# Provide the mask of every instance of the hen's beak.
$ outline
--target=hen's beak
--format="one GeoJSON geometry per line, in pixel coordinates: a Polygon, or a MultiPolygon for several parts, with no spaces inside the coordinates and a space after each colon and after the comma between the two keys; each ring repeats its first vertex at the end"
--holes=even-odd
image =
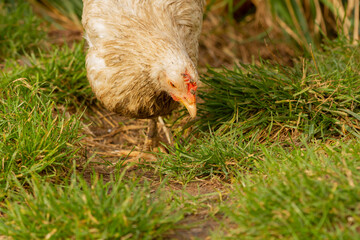
{"type": "Polygon", "coordinates": [[[186,99],[180,99],[180,101],[187,109],[191,117],[194,118],[196,117],[197,110],[196,106],[196,102],[195,99],[192,101],[191,102],[186,99]]]}

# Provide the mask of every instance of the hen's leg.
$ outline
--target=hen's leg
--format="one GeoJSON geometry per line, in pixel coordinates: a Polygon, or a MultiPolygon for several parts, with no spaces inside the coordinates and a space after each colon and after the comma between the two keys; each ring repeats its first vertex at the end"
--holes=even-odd
{"type": "Polygon", "coordinates": [[[158,145],[158,134],[157,125],[157,121],[154,117],[153,119],[149,119],[149,123],[147,136],[145,141],[144,150],[147,151],[151,150],[158,145]]]}
{"type": "Polygon", "coordinates": [[[161,127],[165,134],[165,135],[167,142],[168,145],[172,145],[172,137],[173,139],[171,131],[167,128],[162,117],[159,116],[158,119],[161,127]]]}

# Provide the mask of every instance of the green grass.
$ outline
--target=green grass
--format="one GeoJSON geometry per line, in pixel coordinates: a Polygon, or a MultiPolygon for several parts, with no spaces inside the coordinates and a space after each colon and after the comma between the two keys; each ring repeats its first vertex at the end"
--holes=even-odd
{"type": "Polygon", "coordinates": [[[26,64],[19,63],[11,59],[7,61],[4,68],[5,70],[0,79],[0,131],[1,135],[0,150],[3,170],[0,174],[0,184],[2,189],[11,188],[9,180],[13,176],[23,179],[30,175],[41,175],[57,182],[64,177],[66,170],[73,160],[77,159],[78,143],[81,137],[80,130],[80,120],[84,105],[91,102],[93,98],[91,91],[86,79],[86,74],[84,70],[84,56],[82,43],[77,43],[70,48],[66,46],[60,47],[52,47],[50,52],[41,51],[36,55],[22,56],[26,64]],[[78,114],[69,116],[69,110],[78,112],[78,114]]]}
{"type": "Polygon", "coordinates": [[[358,128],[360,117],[360,81],[358,73],[360,66],[360,55],[357,46],[352,46],[342,39],[337,42],[329,42],[324,51],[317,51],[312,59],[307,59],[300,61],[293,67],[274,65],[264,62],[260,66],[254,65],[244,65],[236,66],[233,70],[225,69],[218,72],[211,69],[202,81],[206,86],[205,91],[200,92],[200,96],[205,102],[199,106],[200,117],[199,124],[206,128],[209,124],[215,128],[219,127],[226,128],[228,124],[234,124],[248,135],[253,136],[254,131],[261,131],[261,139],[280,137],[304,132],[309,137],[324,138],[331,136],[351,134],[359,136],[358,128]]]}
{"type": "Polygon", "coordinates": [[[34,15],[32,10],[28,4],[24,3],[14,3],[10,4],[9,1],[0,0],[0,46],[1,44],[0,53],[0,61],[3,61],[9,58],[17,58],[25,53],[32,51],[37,52],[39,47],[46,41],[46,34],[43,30],[46,24],[38,17],[34,15]]]}
{"type": "Polygon", "coordinates": [[[221,210],[228,218],[223,227],[227,233],[214,233],[214,239],[360,239],[360,188],[359,184],[360,178],[360,143],[356,140],[344,143],[339,140],[326,144],[309,144],[301,148],[296,147],[292,150],[286,151],[281,147],[263,148],[264,160],[259,166],[264,174],[258,175],[244,175],[234,187],[229,200],[223,203],[221,210]]]}
{"type": "Polygon", "coordinates": [[[259,65],[240,65],[232,69],[210,69],[203,79],[206,87],[199,94],[206,101],[199,105],[200,120],[189,123],[193,131],[189,138],[178,137],[169,154],[159,153],[157,162],[150,164],[151,173],[170,180],[166,182],[156,181],[155,185],[139,180],[141,176],[117,175],[106,182],[98,176],[87,182],[72,166],[79,163],[82,137],[81,120],[85,105],[91,105],[94,98],[86,79],[83,41],[69,46],[56,46],[46,43],[45,23],[32,13],[27,4],[14,5],[1,3],[0,19],[3,47],[0,51],[0,150],[0,235],[16,239],[163,239],[174,230],[194,227],[198,222],[187,224],[189,215],[199,214],[202,221],[211,215],[221,226],[212,233],[213,239],[359,239],[360,156],[359,132],[360,110],[359,104],[360,92],[360,55],[357,47],[340,38],[323,46],[323,51],[316,50],[312,57],[301,60],[292,68],[263,62],[259,65]],[[217,180],[222,185],[220,189],[214,188],[212,193],[200,196],[192,196],[185,191],[172,192],[168,190],[173,182],[186,185],[195,180],[205,185],[217,180]]]}
{"type": "MultiPolygon", "coordinates": [[[[1,52],[0,59],[6,59],[3,65],[3,71],[0,76],[0,158],[1,162],[0,183],[1,190],[0,198],[6,196],[8,190],[14,190],[13,180],[14,176],[23,183],[27,177],[33,176],[42,177],[54,182],[62,182],[66,177],[68,168],[74,160],[79,159],[77,152],[79,148],[78,143],[81,137],[80,128],[81,106],[94,99],[87,81],[84,66],[85,58],[82,43],[77,43],[70,47],[65,46],[59,47],[55,46],[43,48],[41,44],[40,49],[33,51],[28,48],[21,49],[3,48],[9,52],[1,52]],[[69,116],[70,109],[76,110],[79,114],[69,116]]],[[[40,45],[46,38],[46,32],[42,29],[36,29],[44,23],[34,15],[27,4],[20,4],[16,9],[10,3],[5,9],[13,14],[5,15],[0,14],[0,19],[10,19],[5,28],[15,34],[23,33],[16,38],[6,40],[7,44],[26,46],[24,41],[36,41],[31,36],[25,35],[30,32],[30,29],[39,31],[33,35],[41,39],[36,43],[40,45]],[[11,25],[23,21],[30,25],[25,28],[24,24],[11,25]],[[24,11],[28,14],[22,15],[24,11]]],[[[6,37],[13,35],[9,33],[6,37]]]]}
{"type": "Polygon", "coordinates": [[[63,177],[65,168],[76,158],[76,152],[78,148],[74,145],[79,141],[79,137],[80,123],[77,116],[73,116],[68,118],[56,108],[56,104],[45,94],[41,90],[42,84],[31,84],[25,79],[18,79],[8,85],[0,94],[0,131],[1,135],[0,148],[0,152],[2,164],[2,170],[0,173],[0,186],[2,190],[11,188],[11,178],[15,177],[21,179],[31,175],[41,175],[47,178],[55,178],[63,177]]]}
{"type": "Polygon", "coordinates": [[[173,147],[169,148],[170,154],[162,153],[158,153],[159,160],[156,165],[157,170],[161,174],[175,178],[182,182],[187,183],[197,178],[210,178],[217,176],[223,179],[228,179],[233,177],[240,172],[245,173],[251,171],[256,171],[256,163],[261,160],[262,154],[254,139],[249,141],[236,129],[232,129],[231,131],[225,134],[219,131],[209,134],[203,133],[203,136],[190,142],[182,142],[178,141],[173,147]]]}
{"type": "Polygon", "coordinates": [[[0,31],[10,31],[5,33],[4,51],[0,54],[0,59],[6,59],[0,78],[0,152],[1,158],[0,186],[2,190],[0,198],[6,196],[6,192],[14,188],[13,181],[14,177],[23,182],[28,176],[36,176],[56,182],[61,182],[67,174],[66,171],[73,160],[77,159],[78,144],[80,137],[80,115],[68,116],[66,105],[73,106],[83,104],[84,100],[78,101],[79,98],[91,98],[90,89],[86,81],[86,75],[83,70],[84,62],[84,55],[82,51],[83,44],[75,44],[73,48],[63,47],[52,47],[50,53],[44,50],[48,48],[38,49],[46,38],[46,32],[42,29],[38,29],[43,23],[32,12],[28,4],[20,4],[15,7],[9,4],[4,7],[0,17],[7,26],[0,31]]]}
{"type": "Polygon", "coordinates": [[[5,235],[17,239],[137,239],[158,239],[170,229],[175,227],[174,224],[183,218],[186,208],[181,207],[178,202],[173,200],[172,195],[159,189],[152,193],[149,184],[136,181],[126,182],[121,176],[105,184],[102,179],[94,178],[90,186],[83,180],[73,178],[68,185],[61,187],[33,180],[30,184],[30,190],[21,189],[19,194],[13,194],[0,209],[5,214],[5,218],[0,219],[0,235],[5,235]]]}
{"type": "Polygon", "coordinates": [[[2,86],[6,88],[6,84],[19,78],[27,78],[31,85],[37,83],[41,83],[41,89],[43,93],[47,95],[57,103],[78,109],[86,102],[90,104],[94,97],[86,78],[85,65],[85,58],[84,45],[83,41],[78,43],[75,43],[70,47],[66,45],[60,47],[58,46],[52,46],[46,51],[40,51],[38,55],[25,55],[21,60],[25,62],[20,64],[18,62],[10,60],[5,64],[5,70],[2,80],[2,86]]]}

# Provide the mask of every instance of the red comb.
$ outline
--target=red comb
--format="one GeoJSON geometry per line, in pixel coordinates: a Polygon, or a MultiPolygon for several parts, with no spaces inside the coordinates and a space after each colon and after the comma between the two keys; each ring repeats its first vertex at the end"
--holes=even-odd
{"type": "Polygon", "coordinates": [[[192,101],[195,101],[195,93],[197,89],[197,85],[196,83],[191,77],[187,70],[186,71],[183,75],[184,81],[187,85],[188,93],[187,92],[189,99],[192,99],[192,101]]]}
{"type": "Polygon", "coordinates": [[[197,89],[197,85],[194,81],[194,83],[187,83],[188,87],[188,91],[191,92],[191,90],[196,91],[197,89]]]}

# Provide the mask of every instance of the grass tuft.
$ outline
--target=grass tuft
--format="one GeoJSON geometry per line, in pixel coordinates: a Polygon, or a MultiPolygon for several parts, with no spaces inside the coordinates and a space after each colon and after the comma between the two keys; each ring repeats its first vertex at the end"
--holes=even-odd
{"type": "Polygon", "coordinates": [[[82,178],[72,180],[68,186],[60,187],[34,180],[30,183],[31,191],[22,189],[20,194],[13,194],[0,210],[7,216],[0,219],[0,234],[17,239],[67,239],[71,238],[82,239],[158,239],[170,229],[175,227],[175,224],[183,218],[184,210],[180,210],[178,204],[172,200],[171,196],[159,190],[152,194],[148,183],[141,184],[137,181],[125,184],[124,179],[120,178],[105,184],[102,179],[94,178],[89,186],[82,178]]]}
{"type": "Polygon", "coordinates": [[[18,58],[25,53],[34,52],[38,52],[38,49],[46,38],[46,34],[44,30],[44,22],[34,14],[30,6],[26,2],[20,3],[12,2],[12,4],[4,0],[0,0],[0,46],[1,44],[0,53],[0,62],[1,62],[8,58],[18,58]]]}
{"type": "Polygon", "coordinates": [[[357,184],[360,180],[359,168],[360,159],[359,155],[360,145],[357,141],[350,141],[346,143],[337,140],[334,144],[306,145],[306,148],[296,148],[290,152],[274,148],[266,151],[265,158],[261,166],[264,175],[244,175],[240,183],[236,184],[228,202],[224,203],[221,210],[229,220],[227,225],[223,226],[227,234],[217,232],[214,236],[222,235],[221,239],[225,239],[224,235],[231,239],[358,239],[360,235],[360,221],[359,217],[360,211],[360,188],[357,184]]]}
{"type": "Polygon", "coordinates": [[[183,142],[177,141],[174,147],[168,148],[171,154],[163,153],[158,153],[159,161],[157,164],[158,171],[162,174],[176,178],[185,183],[197,178],[206,178],[216,176],[225,179],[229,179],[239,172],[245,173],[249,171],[255,171],[256,167],[256,162],[261,160],[261,153],[254,142],[245,140],[243,136],[235,129],[225,134],[218,131],[208,135],[204,133],[204,136],[192,142],[183,142]]]}
{"type": "Polygon", "coordinates": [[[227,69],[218,72],[213,69],[209,69],[208,73],[201,81],[207,86],[199,95],[205,102],[199,106],[200,117],[199,125],[206,128],[209,124],[214,128],[228,128],[228,124],[234,124],[246,134],[251,137],[255,131],[261,130],[260,140],[281,138],[290,136],[295,137],[304,132],[310,140],[312,137],[319,138],[325,138],[331,136],[342,136],[350,133],[356,136],[360,136],[358,127],[360,118],[360,80],[359,76],[360,66],[360,56],[357,46],[353,46],[342,43],[335,43],[322,52],[316,52],[313,59],[300,62],[293,68],[275,65],[264,62],[259,66],[255,65],[237,65],[233,70],[227,69]]]}
{"type": "Polygon", "coordinates": [[[86,103],[89,104],[94,100],[94,96],[92,92],[86,77],[85,64],[84,42],[74,44],[70,47],[66,45],[60,47],[56,46],[52,46],[50,52],[40,52],[38,56],[32,55],[27,55],[20,64],[14,61],[9,61],[5,66],[5,71],[2,82],[0,86],[6,87],[7,83],[11,82],[15,79],[22,78],[27,78],[30,85],[34,84],[41,83],[42,91],[54,100],[57,104],[61,104],[70,107],[78,108],[86,103]]]}
{"type": "Polygon", "coordinates": [[[64,170],[69,166],[76,157],[77,147],[74,146],[79,139],[80,123],[75,115],[67,118],[64,113],[58,112],[55,102],[50,99],[42,90],[42,83],[31,84],[25,79],[17,79],[8,85],[0,94],[0,134],[1,138],[0,145],[0,151],[2,166],[2,170],[0,173],[0,185],[2,189],[6,189],[11,188],[11,179],[14,177],[19,179],[23,179],[31,175],[40,175],[46,178],[51,178],[55,179],[60,177],[64,174],[64,170]]]}

